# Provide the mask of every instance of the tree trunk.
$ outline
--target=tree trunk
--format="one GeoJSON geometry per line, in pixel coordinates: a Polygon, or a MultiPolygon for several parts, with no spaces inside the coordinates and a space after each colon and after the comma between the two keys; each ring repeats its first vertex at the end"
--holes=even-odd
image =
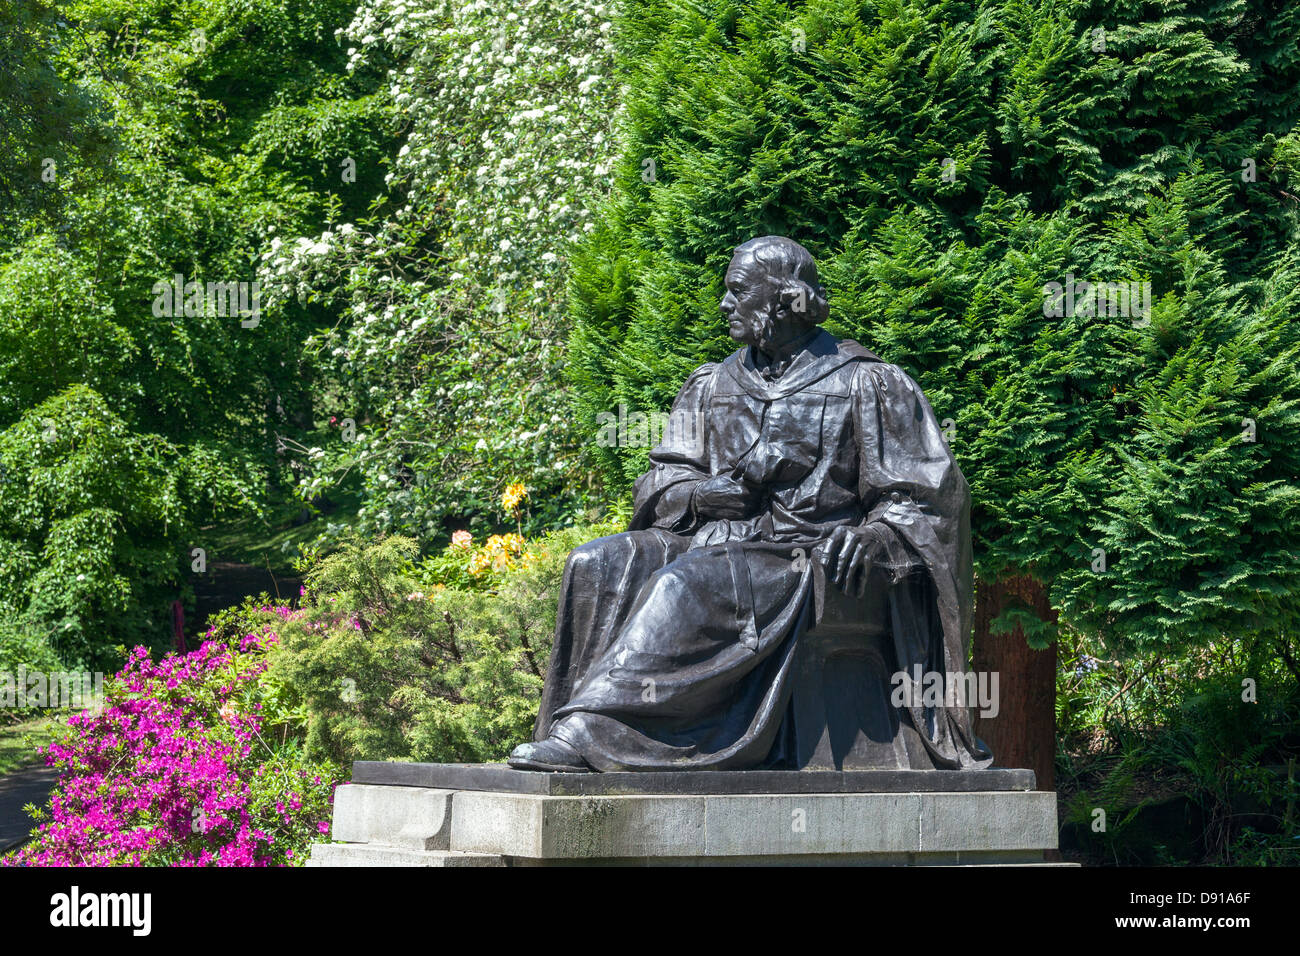
{"type": "Polygon", "coordinates": [[[1056,642],[1043,651],[1030,648],[1019,625],[1011,633],[990,634],[989,623],[1011,603],[1027,606],[1043,620],[1056,621],[1043,585],[1028,576],[1013,576],[991,582],[977,581],[972,667],[975,671],[999,674],[998,714],[990,719],[975,714],[976,733],[992,749],[995,766],[1032,769],[1037,777],[1037,790],[1054,790],[1056,642]]]}

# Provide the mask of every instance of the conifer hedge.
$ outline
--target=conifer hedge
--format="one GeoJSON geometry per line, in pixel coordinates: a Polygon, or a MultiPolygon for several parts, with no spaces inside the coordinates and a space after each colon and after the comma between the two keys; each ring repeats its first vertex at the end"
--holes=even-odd
{"type": "MultiPolygon", "coordinates": [[[[601,412],[666,409],[689,371],[734,349],[716,310],[732,247],[758,234],[789,234],[815,253],[831,295],[830,331],[856,339],[915,376],[931,401],[972,488],[977,571],[985,581],[1025,573],[1045,584],[1062,621],[1132,649],[1181,646],[1227,632],[1283,633],[1300,608],[1300,453],[1297,207],[1300,161],[1300,9],[1277,2],[1127,4],[1000,2],[649,0],[627,5],[616,25],[619,79],[626,91],[615,189],[573,257],[571,379],[606,482],[619,491],[644,467],[646,447],[603,447],[595,441],[601,412]],[[1096,309],[1083,281],[1107,292],[1096,309]],[[1119,287],[1140,293],[1124,309],[1119,287]]],[[[1035,645],[1052,639],[1050,624],[1021,620],[1035,645]]]]}

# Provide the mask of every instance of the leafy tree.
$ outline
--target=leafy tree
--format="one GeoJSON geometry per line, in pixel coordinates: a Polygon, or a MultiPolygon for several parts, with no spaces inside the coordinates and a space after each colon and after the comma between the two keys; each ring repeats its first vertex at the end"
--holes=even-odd
{"type": "Polygon", "coordinates": [[[272,243],[263,261],[268,286],[280,290],[279,302],[313,301],[337,310],[342,319],[310,342],[322,388],[318,432],[299,451],[303,496],[310,499],[337,487],[359,486],[363,495],[356,526],[364,532],[398,531],[428,542],[456,527],[513,524],[498,504],[503,488],[522,478],[530,488],[526,530],[564,524],[589,501],[582,437],[569,416],[564,375],[568,318],[563,293],[567,245],[590,229],[588,206],[606,190],[615,89],[609,77],[606,6],[592,0],[532,0],[512,5],[374,0],[362,4],[348,33],[355,67],[387,65],[392,107],[405,135],[374,216],[333,225],[323,233],[272,243]]]}
{"type": "MultiPolygon", "coordinates": [[[[119,451],[186,463],[181,475],[134,474],[129,463],[108,468],[122,486],[93,492],[57,528],[25,527],[14,531],[32,562],[13,592],[16,604],[75,656],[93,655],[119,641],[159,644],[169,638],[169,603],[187,592],[181,583],[189,549],[174,548],[179,516],[205,528],[237,509],[250,513],[292,476],[278,453],[282,438],[309,426],[312,382],[300,359],[303,340],[330,318],[315,307],[297,307],[251,320],[206,305],[194,311],[159,297],[176,277],[201,284],[255,282],[257,254],[266,231],[294,232],[363,209],[383,177],[378,168],[391,136],[373,98],[378,74],[345,71],[346,55],[334,33],[352,14],[347,0],[279,0],[251,5],[240,0],[72,0],[57,9],[24,0],[17,13],[0,13],[0,28],[16,29],[21,66],[0,81],[23,104],[0,118],[0,145],[13,145],[18,162],[0,184],[0,259],[0,429],[28,429],[38,408],[50,415],[91,395],[112,414],[119,451]],[[165,522],[128,537],[120,514],[163,518],[165,522]],[[103,566],[93,573],[76,567],[83,544],[103,566]],[[58,156],[48,181],[33,158],[58,156]],[[346,181],[338,168],[345,157],[354,160],[358,175],[346,181]],[[164,497],[145,508],[132,495],[156,492],[164,497]],[[69,146],[53,154],[50,139],[68,134],[69,146]]],[[[10,484],[10,515],[44,513],[39,487],[10,484]]],[[[41,446],[41,468],[79,470],[78,445],[41,446]]]]}
{"type": "Polygon", "coordinates": [[[97,393],[83,385],[76,385],[40,404],[0,434],[0,613],[28,634],[43,638],[65,663],[100,670],[110,669],[117,661],[116,648],[143,634],[168,633],[166,613],[170,597],[182,592],[179,563],[187,560],[199,521],[246,503],[256,491],[256,472],[237,470],[219,449],[196,444],[180,448],[155,435],[138,435],[97,393]]]}

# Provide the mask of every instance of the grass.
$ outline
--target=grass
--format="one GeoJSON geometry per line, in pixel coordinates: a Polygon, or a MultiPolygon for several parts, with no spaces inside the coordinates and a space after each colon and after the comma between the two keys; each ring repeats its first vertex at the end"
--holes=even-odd
{"type": "Polygon", "coordinates": [[[49,743],[63,722],[58,716],[45,716],[14,724],[0,724],[0,776],[26,767],[42,765],[43,761],[37,751],[38,747],[49,743]]]}

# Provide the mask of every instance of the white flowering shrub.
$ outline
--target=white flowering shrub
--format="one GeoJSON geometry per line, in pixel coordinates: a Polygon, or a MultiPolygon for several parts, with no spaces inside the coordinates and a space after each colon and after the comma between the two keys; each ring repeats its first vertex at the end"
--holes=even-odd
{"type": "Polygon", "coordinates": [[[391,114],[403,138],[370,221],[333,224],[321,234],[287,241],[270,237],[261,268],[272,308],[293,299],[318,304],[341,318],[309,344],[320,376],[328,382],[317,444],[299,449],[300,492],[307,500],[359,481],[361,531],[402,531],[429,540],[463,526],[501,523],[500,491],[511,481],[525,481],[530,494],[525,529],[564,523],[586,503],[582,440],[568,409],[563,371],[568,327],[564,297],[566,249],[591,228],[589,208],[610,189],[615,102],[609,6],[589,0],[536,0],[497,4],[415,0],[364,0],[345,36],[351,69],[385,67],[391,114]]]}

